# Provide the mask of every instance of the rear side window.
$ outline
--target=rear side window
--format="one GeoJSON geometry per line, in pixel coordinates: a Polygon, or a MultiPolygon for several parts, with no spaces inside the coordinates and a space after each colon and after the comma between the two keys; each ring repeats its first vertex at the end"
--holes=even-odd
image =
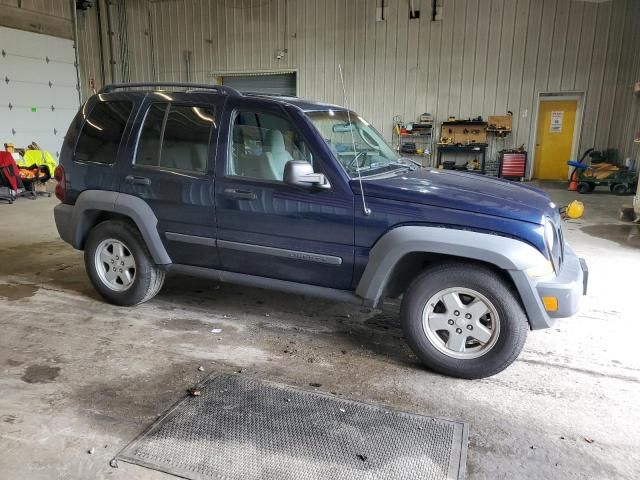
{"type": "Polygon", "coordinates": [[[133,103],[126,101],[109,101],[97,104],[92,110],[84,123],[76,146],[74,160],[84,162],[93,162],[105,164],[111,164],[115,162],[118,149],[124,130],[133,107],[133,103]]]}
{"type": "Polygon", "coordinates": [[[144,125],[139,139],[136,157],[136,164],[146,166],[159,166],[160,148],[162,129],[164,122],[165,115],[168,104],[154,103],[150,107],[145,118],[144,125]]]}
{"type": "Polygon", "coordinates": [[[214,120],[214,113],[211,107],[178,105],[155,103],[149,108],[142,130],[138,144],[136,156],[136,164],[151,167],[158,167],[202,173],[206,172],[210,137],[214,120]]]}

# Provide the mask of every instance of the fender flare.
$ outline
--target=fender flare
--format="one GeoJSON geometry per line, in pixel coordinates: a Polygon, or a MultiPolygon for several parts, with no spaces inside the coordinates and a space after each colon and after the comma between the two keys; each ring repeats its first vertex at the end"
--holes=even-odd
{"type": "Polygon", "coordinates": [[[75,248],[82,249],[87,235],[94,223],[94,219],[102,212],[111,212],[121,214],[131,219],[137,226],[155,263],[159,265],[167,265],[172,263],[170,258],[163,244],[157,229],[157,218],[147,203],[140,198],[131,195],[114,192],[95,190],[89,190],[83,192],[79,195],[73,208],[73,212],[71,217],[72,243],[75,248]]]}
{"type": "Polygon", "coordinates": [[[356,289],[356,294],[364,299],[365,304],[378,307],[383,300],[384,291],[396,264],[407,254],[418,252],[432,253],[455,256],[489,263],[502,270],[511,272],[524,270],[547,260],[539,251],[529,244],[512,238],[486,233],[442,227],[404,226],[390,230],[381,237],[370,250],[368,263],[356,289]]]}

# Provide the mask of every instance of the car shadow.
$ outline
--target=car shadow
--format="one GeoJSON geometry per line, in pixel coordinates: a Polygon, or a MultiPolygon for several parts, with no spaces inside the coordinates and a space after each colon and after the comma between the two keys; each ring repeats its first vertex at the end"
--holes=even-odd
{"type": "Polygon", "coordinates": [[[171,308],[181,307],[185,308],[194,307],[227,312],[233,316],[257,316],[260,328],[284,334],[290,332],[331,337],[331,344],[337,353],[361,350],[401,365],[422,368],[404,340],[400,325],[398,305],[386,303],[384,311],[367,309],[356,305],[329,301],[306,296],[229,284],[217,284],[191,277],[173,276],[168,278],[165,286],[158,296],[159,301],[169,304],[171,308]]]}

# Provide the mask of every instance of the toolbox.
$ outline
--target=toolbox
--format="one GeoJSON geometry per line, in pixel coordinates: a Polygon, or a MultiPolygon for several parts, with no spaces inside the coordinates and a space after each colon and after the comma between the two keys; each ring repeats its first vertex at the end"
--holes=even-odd
{"type": "Polygon", "coordinates": [[[509,179],[520,180],[526,177],[527,157],[527,152],[523,151],[518,151],[504,150],[500,152],[499,163],[499,177],[509,179]]]}

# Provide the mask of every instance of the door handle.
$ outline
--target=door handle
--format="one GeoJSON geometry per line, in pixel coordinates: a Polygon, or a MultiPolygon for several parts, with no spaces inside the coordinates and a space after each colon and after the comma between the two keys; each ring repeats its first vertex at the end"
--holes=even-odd
{"type": "Polygon", "coordinates": [[[130,184],[141,185],[145,185],[147,186],[151,184],[151,180],[149,178],[130,175],[125,176],[125,182],[130,184]]]}
{"type": "Polygon", "coordinates": [[[223,192],[225,196],[229,198],[236,199],[254,200],[258,197],[254,192],[247,190],[229,188],[225,188],[223,192]]]}

